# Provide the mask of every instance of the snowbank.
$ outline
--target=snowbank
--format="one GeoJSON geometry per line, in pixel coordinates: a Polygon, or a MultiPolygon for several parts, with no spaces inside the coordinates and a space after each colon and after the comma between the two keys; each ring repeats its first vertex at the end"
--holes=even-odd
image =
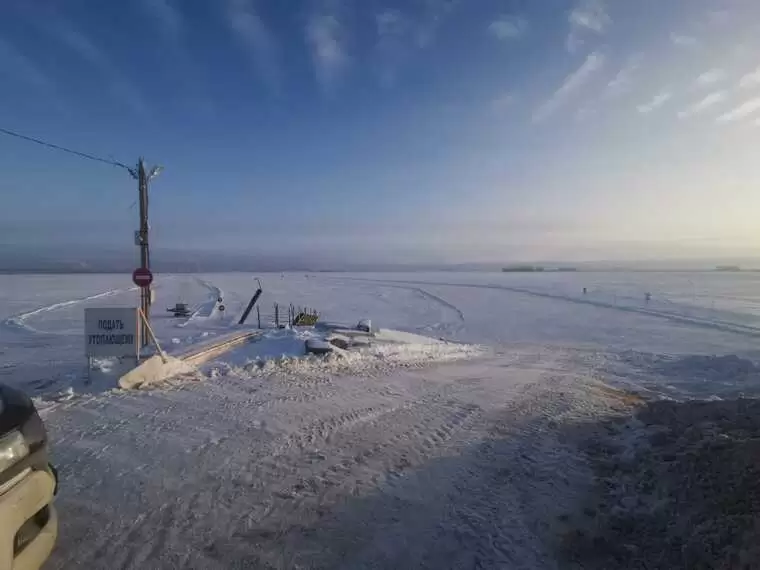
{"type": "Polygon", "coordinates": [[[613,371],[621,380],[644,389],[655,395],[677,400],[698,399],[730,399],[740,397],[760,397],[760,366],[754,361],[735,354],[717,355],[667,355],[627,351],[605,362],[606,371],[613,371]]]}
{"type": "Polygon", "coordinates": [[[320,332],[307,329],[276,331],[266,334],[262,339],[225,358],[223,363],[215,366],[216,373],[258,376],[276,374],[307,376],[330,374],[353,374],[375,372],[402,366],[417,366],[439,362],[449,362],[473,357],[482,354],[485,350],[479,346],[447,342],[405,332],[381,329],[371,338],[364,337],[348,350],[335,349],[331,354],[323,356],[305,354],[305,341],[323,339],[320,332]]]}
{"type": "Polygon", "coordinates": [[[168,355],[161,356],[156,355],[147,359],[137,367],[121,377],[118,383],[120,388],[127,390],[131,389],[142,388],[165,381],[177,375],[195,372],[195,368],[186,362],[168,355]]]}

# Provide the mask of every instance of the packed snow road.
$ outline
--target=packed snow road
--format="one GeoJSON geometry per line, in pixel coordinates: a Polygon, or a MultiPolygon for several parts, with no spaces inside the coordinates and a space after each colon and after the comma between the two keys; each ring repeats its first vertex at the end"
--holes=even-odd
{"type": "MultiPolygon", "coordinates": [[[[368,316],[381,326],[485,347],[482,353],[452,343],[450,351],[406,353],[391,359],[382,353],[338,367],[286,361],[261,368],[251,357],[270,358],[299,339],[276,335],[220,359],[173,385],[149,391],[118,392],[105,385],[82,382],[82,307],[134,303],[135,292],[119,276],[55,277],[0,276],[0,337],[3,347],[0,379],[35,393],[51,436],[53,459],[60,469],[60,539],[48,568],[168,569],[181,568],[556,568],[555,547],[563,522],[591,483],[591,473],[573,441],[579,425],[596,422],[622,403],[608,384],[672,396],[719,396],[760,392],[760,371],[754,318],[759,304],[748,276],[727,277],[698,294],[667,275],[615,291],[612,303],[604,297],[615,284],[606,276],[508,276],[459,273],[455,275],[265,275],[261,318],[274,301],[318,308],[326,320],[353,323],[368,316]],[[581,279],[597,279],[588,285],[590,300],[581,297],[581,279]],[[640,291],[653,291],[653,304],[645,305],[640,291]]],[[[232,329],[255,287],[252,275],[160,276],[159,303],[187,302],[195,311],[189,320],[157,315],[154,325],[161,341],[174,351],[232,329]],[[223,294],[226,312],[214,309],[223,294]]]]}
{"type": "Polygon", "coordinates": [[[560,442],[556,425],[603,415],[608,405],[583,375],[578,353],[530,349],[437,367],[405,369],[377,377],[246,377],[232,374],[169,391],[111,394],[55,410],[55,421],[48,420],[61,473],[62,538],[50,568],[470,568],[474,567],[553,568],[548,523],[570,510],[587,477],[586,469],[575,457],[572,446],[560,442]]]}

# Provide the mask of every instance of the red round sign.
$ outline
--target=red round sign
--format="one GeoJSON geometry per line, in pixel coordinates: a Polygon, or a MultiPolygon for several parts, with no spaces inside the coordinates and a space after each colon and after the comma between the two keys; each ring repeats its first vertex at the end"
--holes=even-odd
{"type": "Polygon", "coordinates": [[[149,269],[145,268],[139,268],[134,271],[132,275],[133,281],[137,286],[142,287],[149,287],[153,280],[153,274],[149,269]]]}

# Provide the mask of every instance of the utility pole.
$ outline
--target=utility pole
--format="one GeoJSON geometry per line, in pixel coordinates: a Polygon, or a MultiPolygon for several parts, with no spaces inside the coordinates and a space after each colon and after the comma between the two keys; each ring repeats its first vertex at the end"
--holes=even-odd
{"type": "MultiPolygon", "coordinates": [[[[135,241],[140,250],[141,269],[147,270],[147,276],[151,281],[153,276],[149,273],[150,267],[149,232],[148,211],[148,191],[149,182],[161,172],[162,167],[154,166],[147,174],[143,157],[138,159],[137,168],[131,168],[126,164],[112,159],[108,159],[55,144],[0,127],[0,133],[83,158],[121,168],[127,170],[133,178],[138,181],[140,221],[139,230],[135,232],[135,241]]],[[[141,319],[141,335],[143,347],[148,344],[149,325],[148,324],[152,299],[152,291],[149,285],[141,287],[140,303],[145,319],[141,319]]],[[[140,284],[134,274],[135,284],[140,284]]]]}
{"type": "MultiPolygon", "coordinates": [[[[138,162],[136,170],[129,169],[131,175],[138,181],[139,203],[139,229],[136,233],[136,243],[140,250],[140,267],[150,270],[150,255],[148,209],[149,198],[148,187],[150,181],[160,173],[161,167],[157,166],[152,168],[148,174],[146,171],[144,159],[140,157],[138,162]]],[[[148,323],[150,319],[150,309],[152,300],[151,287],[140,287],[140,304],[145,320],[141,319],[140,332],[142,345],[147,346],[149,337],[148,323]]]]}
{"type": "MultiPolygon", "coordinates": [[[[144,161],[141,157],[138,162],[138,175],[139,209],[140,223],[139,227],[140,237],[140,254],[141,268],[150,269],[149,235],[148,214],[148,184],[145,169],[144,161]]],[[[141,287],[140,292],[141,301],[140,305],[145,319],[141,321],[141,336],[143,347],[148,344],[148,333],[146,321],[150,321],[150,287],[141,287]]]]}

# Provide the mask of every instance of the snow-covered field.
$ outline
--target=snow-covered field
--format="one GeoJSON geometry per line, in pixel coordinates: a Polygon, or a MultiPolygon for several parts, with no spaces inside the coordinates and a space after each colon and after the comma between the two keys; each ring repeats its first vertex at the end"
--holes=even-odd
{"type": "MultiPolygon", "coordinates": [[[[259,303],[265,325],[276,302],[316,308],[327,321],[351,325],[366,317],[381,327],[426,336],[377,346],[346,359],[294,358],[308,332],[273,331],[167,386],[132,393],[114,390],[107,373],[86,379],[82,328],[84,307],[135,305],[137,295],[127,276],[0,276],[0,381],[18,386],[35,396],[51,434],[54,461],[61,471],[61,537],[49,568],[463,568],[476,567],[553,568],[554,521],[571,509],[590,481],[590,473],[563,428],[603,416],[619,404],[602,385],[606,384],[673,398],[760,395],[760,274],[675,273],[431,274],[260,274],[265,290],[259,303]]],[[[243,274],[158,276],[154,326],[165,349],[178,355],[195,344],[230,332],[256,329],[256,312],[244,328],[235,324],[256,286],[254,276],[243,274]],[[182,299],[195,309],[191,319],[175,319],[162,311],[182,299]],[[223,297],[226,311],[218,311],[217,297],[223,297]]]]}

